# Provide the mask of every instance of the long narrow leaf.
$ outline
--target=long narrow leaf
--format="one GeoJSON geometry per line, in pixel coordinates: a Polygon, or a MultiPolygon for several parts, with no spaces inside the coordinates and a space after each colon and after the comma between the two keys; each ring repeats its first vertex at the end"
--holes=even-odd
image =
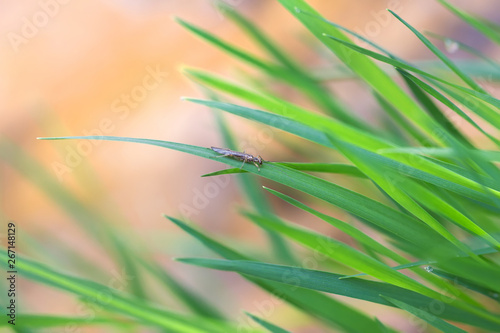
{"type": "MultiPolygon", "coordinates": [[[[342,275],[321,271],[256,262],[236,260],[225,260],[188,258],[176,260],[186,263],[221,270],[230,271],[278,282],[288,283],[296,287],[306,288],[335,294],[359,299],[390,306],[395,306],[380,295],[385,295],[411,305],[417,308],[428,309],[433,303],[433,299],[414,292],[385,283],[356,279],[340,279],[342,275]],[[286,277],[286,282],[282,277],[286,277]]],[[[440,307],[441,312],[437,315],[441,318],[469,324],[489,329],[500,330],[500,319],[494,317],[487,319],[477,315],[457,308],[454,303],[441,302],[440,307]]]]}
{"type": "MultiPolygon", "coordinates": [[[[298,289],[293,286],[286,285],[287,281],[267,281],[249,276],[243,275],[248,280],[276,296],[281,298],[305,312],[324,321],[330,325],[339,326],[347,331],[356,331],[363,332],[367,331],[382,332],[375,324],[373,320],[365,315],[342,303],[318,292],[312,290],[298,289]]],[[[194,237],[201,242],[211,250],[223,257],[232,260],[253,260],[217,242],[201,232],[196,230],[180,220],[170,217],[166,217],[190,235],[194,237]]]]}
{"type": "Polygon", "coordinates": [[[424,320],[433,326],[439,329],[445,333],[465,333],[467,332],[457,327],[446,322],[432,314],[428,312],[410,305],[406,303],[384,295],[380,295],[384,298],[398,307],[424,320]]]}
{"type": "Polygon", "coordinates": [[[458,68],[446,55],[432,44],[426,37],[404,20],[398,15],[391,10],[388,11],[397,18],[401,22],[406,26],[424,43],[426,47],[430,50],[439,58],[454,72],[466,83],[473,89],[483,93],[486,93],[482,87],[481,87],[472,79],[465,73],[458,68]]]}
{"type": "MultiPolygon", "coordinates": [[[[226,332],[234,328],[227,324],[220,322],[210,320],[200,317],[193,317],[185,316],[166,311],[150,305],[142,300],[121,294],[115,290],[94,282],[73,277],[53,270],[43,265],[34,262],[26,258],[23,258],[15,262],[19,273],[26,277],[69,292],[76,295],[87,298],[99,305],[109,310],[115,311],[147,323],[151,325],[176,332],[214,332],[226,332]]],[[[7,258],[7,251],[3,248],[0,255],[2,266],[6,268],[7,258]]]]}
{"type": "MultiPolygon", "coordinates": [[[[428,248],[430,244],[440,244],[440,251],[444,256],[448,255],[452,256],[456,255],[456,249],[449,247],[442,242],[443,238],[409,215],[401,213],[374,200],[314,176],[276,164],[268,162],[263,164],[259,172],[255,166],[246,164],[242,168],[247,171],[294,188],[331,203],[361,218],[369,221],[412,244],[423,249],[428,248]]],[[[120,137],[100,136],[90,136],[88,137],[77,137],[45,138],[50,140],[73,139],[89,139],[140,143],[158,146],[188,153],[227,164],[233,167],[241,167],[241,162],[230,158],[222,158],[211,149],[166,141],[120,137]]]]}

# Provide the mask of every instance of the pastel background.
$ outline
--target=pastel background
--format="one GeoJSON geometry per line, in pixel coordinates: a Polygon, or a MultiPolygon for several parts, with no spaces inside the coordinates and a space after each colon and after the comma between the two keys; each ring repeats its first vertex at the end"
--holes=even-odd
{"type": "MultiPolygon", "coordinates": [[[[52,180],[69,189],[86,205],[111,217],[115,227],[129,237],[131,247],[147,244],[157,260],[173,274],[214,303],[236,321],[243,311],[265,311],[267,295],[233,274],[203,270],[173,262],[172,257],[205,255],[205,249],[166,220],[160,215],[185,216],[214,235],[233,244],[266,243],[265,235],[239,216],[238,209],[245,206],[233,178],[199,178],[204,174],[223,168],[222,164],[152,146],[111,142],[67,141],[37,141],[36,137],[54,136],[105,135],[149,138],[205,146],[220,146],[221,142],[211,110],[180,100],[182,96],[204,97],[200,89],[182,74],[182,66],[200,68],[232,78],[251,69],[192,35],[173,20],[176,16],[210,31],[242,48],[263,56],[262,52],[208,0],[92,1],[23,0],[19,1],[0,1],[0,135],[36,160],[52,180]],[[214,197],[206,200],[199,197],[208,190],[214,190],[214,197]]],[[[86,256],[90,263],[106,268],[112,276],[122,272],[104,252],[98,241],[86,232],[28,177],[1,159],[0,179],[2,219],[1,235],[5,233],[6,221],[13,220],[19,229],[17,250],[43,262],[50,258],[69,273],[82,274],[71,264],[70,254],[57,249],[68,247],[86,256]]],[[[404,58],[415,61],[435,59],[413,35],[384,10],[390,7],[421,31],[431,31],[458,39],[494,57],[497,51],[484,39],[434,1],[351,1],[343,0],[331,1],[309,0],[328,19],[361,33],[404,58]]],[[[331,55],[318,49],[318,43],[274,0],[226,0],[227,4],[235,8],[258,25],[301,63],[313,69],[327,68],[334,60],[331,55]]],[[[23,311],[32,313],[78,315],[78,301],[65,293],[21,279],[21,302],[23,311]]],[[[277,142],[278,132],[264,133],[258,125],[229,116],[229,122],[242,143],[269,160],[300,160],[277,142]]],[[[372,103],[358,96],[365,93],[350,80],[332,85],[339,96],[364,117],[370,118],[372,103]]],[[[453,4],[494,21],[500,21],[499,5],[496,0],[474,1],[456,0],[453,4]]],[[[272,315],[275,322],[295,321],[306,332],[314,332],[308,318],[281,303],[272,305],[277,311],[272,315]]],[[[334,235],[328,227],[318,226],[306,216],[272,199],[282,216],[334,235]]],[[[372,307],[374,315],[390,318],[390,312],[366,303],[352,302],[358,305],[372,307]]],[[[308,104],[284,88],[281,96],[300,103],[308,104]]],[[[402,321],[391,324],[410,333],[410,325],[402,321]]],[[[82,332],[101,332],[101,328],[85,328],[82,332]]],[[[175,308],[176,304],[165,295],[165,303],[175,308]]],[[[452,56],[458,59],[468,57],[458,51],[452,56]]],[[[346,218],[339,212],[331,213],[346,218]]]]}

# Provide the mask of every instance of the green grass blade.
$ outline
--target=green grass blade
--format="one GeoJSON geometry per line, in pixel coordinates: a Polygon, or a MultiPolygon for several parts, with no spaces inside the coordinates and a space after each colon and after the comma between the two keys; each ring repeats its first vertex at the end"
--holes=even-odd
{"type": "Polygon", "coordinates": [[[156,265],[153,265],[146,261],[141,261],[141,264],[155,277],[162,283],[189,309],[196,315],[217,320],[224,320],[226,319],[224,315],[218,311],[214,305],[207,302],[198,295],[187,288],[174,278],[170,273],[156,265]]]}
{"type": "Polygon", "coordinates": [[[350,41],[343,32],[328,23],[311,7],[304,0],[279,0],[282,5],[293,15],[330,50],[354,72],[361,78],[374,90],[400,111],[406,115],[417,127],[421,129],[438,143],[441,139],[435,135],[434,131],[436,124],[408,94],[393,80],[382,70],[371,61],[371,59],[362,54],[355,52],[323,36],[329,35],[345,42],[350,43],[350,41]]]}
{"type": "MultiPolygon", "coordinates": [[[[345,164],[335,163],[308,163],[302,162],[298,163],[290,162],[277,162],[276,164],[285,166],[295,170],[311,172],[328,173],[339,174],[351,176],[359,178],[367,178],[364,174],[359,171],[355,166],[345,164]]],[[[203,175],[200,177],[207,177],[228,174],[246,173],[247,172],[238,168],[234,168],[232,169],[227,169],[218,171],[203,175]]]]}
{"type": "Polygon", "coordinates": [[[260,47],[277,61],[290,70],[295,72],[303,76],[307,76],[307,72],[302,69],[301,65],[296,62],[277,46],[275,42],[271,40],[255,25],[231,7],[221,1],[218,4],[224,15],[230,19],[243,29],[247,35],[254,39],[260,47]]]}
{"type": "MultiPolygon", "coordinates": [[[[476,99],[471,99],[469,92],[458,91],[455,89],[444,86],[440,83],[436,82],[433,82],[434,85],[444,92],[449,96],[466,107],[480,117],[487,121],[490,125],[500,131],[500,118],[497,110],[499,105],[494,105],[494,107],[485,104],[487,103],[492,104],[484,100],[480,97],[476,99]]],[[[490,135],[486,134],[484,130],[480,129],[481,132],[486,135],[493,141],[498,145],[498,140],[494,136],[492,140],[490,135]]],[[[477,124],[472,126],[477,127],[477,124]]],[[[456,111],[454,107],[452,110],[456,111]]]]}
{"type": "MultiPolygon", "coordinates": [[[[316,128],[317,123],[310,127],[304,124],[303,118],[299,123],[293,119],[261,111],[227,103],[190,99],[189,101],[208,106],[217,108],[245,118],[260,122],[291,133],[327,147],[333,148],[331,142],[326,138],[325,133],[335,133],[345,141],[356,145],[371,151],[376,151],[383,148],[375,148],[378,147],[392,147],[389,144],[373,139],[369,136],[355,135],[360,133],[350,131],[344,131],[345,127],[341,127],[336,130],[334,126],[328,126],[327,122],[320,128],[316,128]]],[[[398,156],[392,157],[405,164],[415,165],[415,168],[470,188],[483,191],[482,185],[478,184],[476,179],[470,179],[440,166],[432,161],[421,158],[417,155],[407,156],[402,155],[398,156]]]]}
{"type": "Polygon", "coordinates": [[[130,291],[140,298],[146,298],[143,288],[142,279],[137,267],[137,263],[132,260],[134,256],[116,235],[116,231],[111,228],[113,222],[103,214],[98,212],[88,204],[84,203],[72,192],[60,182],[55,179],[53,175],[48,171],[33,158],[16,145],[3,140],[0,140],[0,159],[11,165],[14,169],[39,188],[71,217],[77,222],[79,226],[89,234],[91,238],[96,238],[101,245],[104,251],[109,253],[114,260],[126,270],[127,274],[134,277],[127,285],[130,291]]]}
{"type": "MultiPolygon", "coordinates": [[[[488,133],[475,122],[451,101],[432,87],[405,71],[399,69],[399,71],[406,80],[410,81],[431,95],[450,109],[495,143],[495,144],[500,145],[500,141],[488,133]]],[[[437,111],[435,115],[442,119],[438,120],[444,128],[454,135],[460,142],[465,143],[470,147],[472,146],[468,142],[448,120],[440,111],[437,111]]],[[[484,119],[489,119],[493,121],[489,123],[493,124],[499,119],[493,115],[483,112],[484,109],[479,107],[477,104],[469,104],[469,106],[473,111],[484,119]]],[[[461,94],[455,94],[456,99],[462,102],[466,102],[466,98],[462,98],[461,94]]],[[[454,92],[441,86],[440,88],[448,92],[449,94],[454,92]]]]}
{"type": "MultiPolygon", "coordinates": [[[[378,151],[381,153],[387,153],[394,152],[412,154],[423,154],[436,157],[443,158],[452,158],[455,154],[452,148],[447,148],[422,147],[402,147],[398,148],[392,148],[378,151]]],[[[478,149],[473,150],[469,150],[469,154],[476,155],[490,162],[500,162],[500,151],[486,150],[478,149]]]]}
{"type": "MultiPolygon", "coordinates": [[[[143,300],[133,297],[127,296],[113,289],[89,280],[80,279],[53,270],[43,265],[22,257],[16,263],[18,271],[23,276],[85,298],[111,311],[117,312],[136,319],[141,322],[175,332],[225,332],[234,328],[227,324],[198,317],[193,317],[185,316],[166,311],[152,306],[143,300]]],[[[7,258],[7,251],[3,248],[0,254],[2,265],[6,269],[7,258]]]]}
{"type": "Polygon", "coordinates": [[[433,290],[406,276],[392,269],[388,266],[364,254],[341,242],[303,228],[289,224],[279,224],[269,218],[247,213],[246,216],[259,225],[282,234],[298,242],[303,245],[319,252],[341,263],[354,269],[375,277],[381,280],[394,285],[411,290],[430,297],[439,298],[441,295],[433,290]]]}
{"type": "Polygon", "coordinates": [[[274,333],[292,333],[288,331],[266,321],[261,318],[258,317],[247,312],[245,313],[256,322],[262,326],[262,327],[266,328],[269,332],[274,333]]]}
{"type": "MultiPolygon", "coordinates": [[[[421,260],[419,261],[410,263],[396,266],[391,269],[399,270],[417,267],[426,265],[425,266],[437,263],[435,260],[421,260]]],[[[473,252],[477,255],[483,255],[495,253],[498,253],[498,250],[497,250],[492,247],[486,247],[481,249],[473,250],[473,252]]],[[[365,276],[366,274],[363,273],[341,277],[344,279],[355,277],[365,276]]]]}
{"type": "MultiPolygon", "coordinates": [[[[266,198],[262,196],[259,182],[254,175],[249,175],[242,177],[237,177],[241,193],[243,194],[252,205],[257,212],[264,215],[270,215],[275,216],[271,207],[266,198]]],[[[276,233],[266,231],[272,246],[274,252],[276,256],[281,262],[291,264],[296,262],[291,250],[283,239],[276,233]]],[[[221,113],[219,110],[214,110],[217,124],[222,135],[226,147],[236,151],[243,151],[236,144],[234,138],[221,113]]]]}
{"type": "Polygon", "coordinates": [[[431,43],[426,37],[404,20],[398,15],[391,10],[388,11],[397,18],[401,22],[413,32],[425,45],[432,52],[440,59],[458,76],[468,85],[473,89],[482,93],[486,93],[486,91],[456,65],[440,50],[431,43]]]}
{"type": "MultiPolygon", "coordinates": [[[[379,282],[356,279],[340,279],[343,275],[314,270],[249,261],[205,259],[176,259],[179,261],[191,264],[220,270],[229,271],[278,282],[283,282],[283,276],[287,277],[288,283],[296,287],[306,288],[349,297],[390,306],[395,306],[380,295],[385,295],[422,309],[430,309],[433,299],[406,289],[379,282]]],[[[498,330],[500,326],[498,319],[489,320],[467,311],[457,308],[455,303],[441,302],[442,310],[439,314],[440,318],[451,320],[489,329],[498,330]]]]}
{"type": "Polygon", "coordinates": [[[465,280],[487,289],[491,289],[500,295],[500,285],[497,283],[500,279],[500,269],[497,264],[489,262],[479,262],[472,260],[469,258],[456,258],[448,261],[439,261],[433,265],[438,267],[450,274],[458,276],[465,280]]]}
{"type": "Polygon", "coordinates": [[[228,43],[223,41],[219,38],[205,30],[202,29],[179,18],[175,18],[176,22],[197,36],[205,40],[214,45],[222,50],[243,61],[248,63],[262,71],[270,75],[274,75],[278,74],[285,75],[288,77],[287,72],[270,63],[261,60],[245,51],[238,48],[228,43]]]}
{"type": "Polygon", "coordinates": [[[457,327],[446,322],[432,314],[428,312],[410,305],[406,303],[384,295],[380,295],[396,306],[414,315],[419,318],[424,320],[431,325],[445,333],[465,333],[467,332],[457,327]]]}
{"type": "MultiPolygon", "coordinates": [[[[242,169],[261,176],[306,193],[335,205],[361,218],[377,225],[399,238],[404,239],[410,244],[426,249],[430,245],[439,244],[441,254],[446,255],[456,255],[456,249],[448,247],[443,243],[443,238],[427,227],[409,215],[401,213],[389,207],[369,198],[314,176],[266,161],[259,172],[254,165],[245,164],[242,169]]],[[[98,136],[88,136],[90,137],[43,138],[47,140],[76,139],[88,139],[129,142],[153,145],[180,151],[209,159],[235,167],[240,167],[242,162],[229,158],[218,158],[219,155],[210,149],[206,148],[166,141],[120,137],[98,136]]]]}
{"type": "MultiPolygon", "coordinates": [[[[21,329],[36,329],[38,330],[46,328],[53,328],[63,326],[66,328],[71,327],[77,327],[79,328],[89,326],[105,326],[123,330],[133,327],[135,330],[140,324],[127,319],[98,316],[86,317],[69,317],[44,315],[24,314],[16,314],[16,323],[15,327],[21,329]]],[[[5,319],[0,323],[0,327],[8,327],[10,325],[5,319]]]]}
{"type": "MultiPolygon", "coordinates": [[[[298,118],[300,114],[295,114],[290,118],[269,113],[232,104],[191,99],[187,100],[210,107],[214,107],[239,116],[266,124],[302,137],[325,146],[332,148],[331,143],[325,137],[324,133],[335,133],[345,141],[356,145],[371,151],[375,151],[382,148],[375,148],[385,146],[385,148],[392,146],[372,136],[361,135],[361,132],[352,131],[346,127],[342,126],[336,126],[328,122],[323,122],[323,126],[315,120],[310,122],[306,121],[307,117],[307,113],[298,118]],[[300,119],[300,122],[293,119],[300,119]]],[[[422,170],[461,185],[478,190],[483,190],[483,186],[477,183],[478,179],[470,179],[454,172],[448,168],[444,168],[438,164],[426,159],[420,158],[416,155],[409,156],[397,155],[392,157],[403,163],[413,165],[418,169],[422,170]]],[[[441,128],[435,132],[440,134],[446,136],[449,143],[454,143],[457,148],[460,148],[461,155],[465,157],[469,156],[465,152],[465,147],[458,146],[458,142],[450,135],[445,132],[441,128]]]]}
{"type": "Polygon", "coordinates": [[[332,93],[332,91],[328,89],[312,76],[310,74],[283,51],[277,47],[275,42],[271,41],[260,29],[229,6],[223,5],[225,15],[227,16],[237,24],[265,50],[269,54],[284,67],[287,68],[292,76],[297,76],[297,80],[290,82],[294,83],[296,88],[303,91],[315,101],[320,106],[327,111],[332,110],[330,112],[341,120],[355,127],[369,131],[373,131],[370,126],[363,122],[351,113],[343,106],[339,102],[332,93]]]}
{"type": "Polygon", "coordinates": [[[287,202],[309,213],[314,215],[337,228],[350,236],[362,244],[371,249],[400,263],[405,262],[409,262],[403,257],[390,250],[367,235],[365,234],[357,228],[345,222],[319,212],[298,201],[284,194],[269,188],[263,187],[268,191],[274,195],[287,202]]]}
{"type": "Polygon", "coordinates": [[[481,19],[479,19],[463,11],[452,5],[448,2],[443,0],[438,0],[440,3],[453,13],[472,26],[482,33],[490,39],[500,45],[500,36],[498,30],[492,29],[491,25],[487,24],[481,19]]]}
{"type": "Polygon", "coordinates": [[[336,163],[302,163],[285,162],[281,163],[276,163],[295,170],[312,172],[329,173],[339,174],[353,176],[359,178],[365,178],[367,177],[354,166],[346,164],[336,163]]]}
{"type": "MultiPolygon", "coordinates": [[[[462,243],[449,231],[413,199],[419,200],[442,212],[452,218],[453,221],[471,232],[476,234],[490,242],[495,246],[500,246],[500,242],[497,241],[473,222],[463,215],[454,209],[442,199],[410,179],[401,177],[400,173],[394,171],[398,169],[393,167],[387,168],[386,166],[393,164],[397,164],[384,157],[375,154],[346,143],[331,135],[332,141],[339,150],[343,154],[353,162],[359,169],[367,175],[375,182],[398,203],[456,246],[475,258],[475,254],[462,243]]],[[[483,195],[487,199],[490,197],[483,195]]]]}
{"type": "MultiPolygon", "coordinates": [[[[389,118],[388,120],[395,123],[397,125],[401,132],[394,135],[393,141],[398,143],[404,140],[403,138],[402,137],[406,134],[416,140],[422,145],[427,145],[431,144],[432,140],[409,122],[407,118],[406,118],[400,113],[385,99],[376,92],[372,91],[375,98],[380,106],[385,112],[389,118]]],[[[404,141],[404,145],[408,144],[406,140],[404,141]]]]}
{"type": "Polygon", "coordinates": [[[239,169],[240,168],[228,168],[230,169],[225,169],[217,171],[202,175],[201,177],[209,177],[221,175],[232,174],[243,174],[247,173],[247,171],[239,169]]]}
{"type": "Polygon", "coordinates": [[[453,283],[457,284],[471,290],[475,291],[493,299],[500,303],[500,297],[497,291],[492,290],[488,288],[486,288],[471,281],[466,280],[461,277],[451,274],[447,273],[447,272],[430,267],[426,267],[426,270],[431,273],[448,280],[453,281],[453,283]]]}
{"type": "MultiPolygon", "coordinates": [[[[460,50],[462,50],[482,60],[486,63],[490,65],[488,69],[495,69],[497,72],[500,68],[499,64],[482,52],[459,41],[458,40],[443,36],[430,32],[426,32],[425,34],[433,38],[443,41],[445,45],[449,44],[458,46],[460,50]]],[[[467,72],[467,70],[464,70],[461,65],[460,67],[463,71],[467,72]]]]}
{"type": "MultiPolygon", "coordinates": [[[[374,52],[337,38],[332,36],[326,35],[328,38],[333,40],[347,47],[360,53],[368,56],[372,58],[391,65],[395,67],[401,68],[418,74],[423,76],[429,79],[437,81],[455,89],[463,93],[478,99],[483,102],[485,102],[498,108],[500,107],[500,100],[497,99],[487,94],[457,85],[429,73],[421,70],[413,66],[407,64],[385,56],[374,52]]],[[[475,100],[468,102],[471,103],[475,102],[475,100]]]]}
{"type": "Polygon", "coordinates": [[[270,78],[281,80],[288,84],[292,85],[305,93],[311,97],[326,111],[343,121],[366,130],[370,128],[365,124],[351,115],[337,100],[333,99],[330,95],[324,88],[300,74],[281,66],[268,63],[228,43],[223,41],[214,35],[187,22],[177,18],[177,22],[191,32],[233,56],[257,68],[268,75],[270,78]]]}
{"type": "MultiPolygon", "coordinates": [[[[280,298],[281,298],[305,312],[331,325],[339,326],[348,332],[355,331],[363,332],[370,331],[381,332],[381,330],[377,329],[373,320],[364,314],[340,302],[315,291],[288,286],[281,276],[281,281],[267,281],[249,276],[243,274],[243,277],[267,291],[280,298]]],[[[202,243],[208,248],[224,258],[232,260],[253,260],[217,242],[201,232],[194,229],[183,222],[172,217],[164,216],[202,243]]]]}
{"type": "MultiPolygon", "coordinates": [[[[472,147],[472,145],[464,135],[457,129],[432,100],[425,92],[431,93],[427,90],[423,88],[425,87],[416,83],[411,77],[410,79],[410,74],[402,70],[398,70],[408,86],[415,97],[420,103],[428,112],[432,116],[435,121],[441,125],[444,129],[446,131],[455,137],[459,142],[468,147],[472,147]]],[[[432,87],[426,86],[430,89],[432,87]]],[[[437,94],[432,96],[436,97],[437,94]]]]}
{"type": "MultiPolygon", "coordinates": [[[[369,168],[372,163],[374,164],[390,173],[395,173],[437,186],[450,191],[454,192],[463,196],[489,204],[495,203],[495,200],[488,194],[484,194],[482,186],[476,186],[473,188],[467,187],[437,176],[431,173],[426,172],[414,167],[412,167],[395,160],[363,149],[347,143],[344,145],[348,145],[353,152],[364,155],[369,168]]],[[[393,150],[382,150],[380,153],[402,151],[399,149],[395,149],[393,150]]],[[[495,194],[495,197],[500,198],[500,194],[495,194]]],[[[371,167],[374,171],[376,168],[371,167]]]]}
{"type": "MultiPolygon", "coordinates": [[[[204,85],[221,91],[246,101],[277,114],[283,116],[293,119],[298,119],[305,125],[320,129],[326,128],[341,134],[347,138],[352,138],[363,144],[380,147],[390,145],[384,139],[382,135],[378,136],[371,134],[341,122],[333,118],[318,114],[293,104],[283,99],[253,91],[239,85],[238,83],[229,81],[205,72],[193,69],[185,69],[186,74],[191,78],[204,85]]],[[[204,101],[195,99],[185,98],[185,100],[202,104],[210,106],[211,101],[204,101]]],[[[216,104],[211,104],[215,107],[219,108],[216,104]]]]}

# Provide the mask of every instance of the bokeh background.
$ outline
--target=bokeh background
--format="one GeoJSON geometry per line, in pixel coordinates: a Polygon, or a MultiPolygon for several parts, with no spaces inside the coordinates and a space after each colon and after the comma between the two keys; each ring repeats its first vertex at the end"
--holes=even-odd
{"type": "MultiPolygon", "coordinates": [[[[37,141],[37,137],[53,136],[106,135],[159,139],[203,146],[221,146],[221,141],[211,110],[180,100],[181,96],[205,97],[199,88],[183,75],[182,66],[200,68],[238,79],[245,70],[254,75],[252,70],[187,32],[173,18],[178,17],[202,27],[235,44],[258,55],[265,56],[238,28],[223,16],[212,0],[158,0],[142,1],[124,0],[92,1],[25,0],[21,1],[0,1],[0,135],[37,161],[32,167],[47,169],[47,177],[70,190],[89,207],[112,217],[115,227],[127,234],[132,248],[146,244],[157,260],[174,275],[237,321],[243,310],[254,312],[267,305],[268,296],[234,274],[203,270],[173,262],[172,257],[208,255],[203,248],[160,215],[184,216],[219,238],[242,247],[259,244],[266,249],[266,237],[254,226],[240,217],[237,210],[245,205],[234,180],[229,176],[212,199],[202,200],[199,196],[216,180],[199,176],[222,168],[219,163],[151,146],[111,142],[67,141],[37,141]]],[[[1,162],[2,236],[6,231],[6,221],[13,220],[19,228],[17,250],[41,261],[56,265],[62,271],[80,275],[65,247],[84,255],[90,262],[114,274],[121,271],[102,249],[101,244],[61,209],[59,204],[3,158],[1,162]]],[[[414,61],[435,59],[415,37],[384,9],[391,8],[421,31],[431,31],[458,39],[494,57],[497,50],[475,31],[448,12],[434,0],[331,1],[309,0],[311,4],[329,19],[365,35],[404,58],[414,61]]],[[[335,62],[275,0],[225,0],[226,4],[235,8],[258,25],[302,64],[316,70],[329,67],[335,62]]],[[[21,310],[30,313],[78,315],[78,299],[45,286],[21,279],[21,310]]],[[[269,160],[302,160],[278,142],[279,133],[262,131],[258,125],[228,117],[241,145],[269,160]]],[[[363,89],[348,79],[332,85],[342,100],[365,118],[373,118],[374,103],[363,89]]],[[[324,332],[307,318],[282,303],[276,303],[270,320],[310,332],[324,332]]],[[[489,20],[500,22],[500,4],[495,0],[472,1],[454,0],[454,4],[489,20]]],[[[332,235],[334,231],[301,213],[273,200],[277,210],[284,217],[332,235]]],[[[353,302],[407,332],[413,331],[409,324],[382,308],[359,302],[353,302]]],[[[286,99],[309,106],[308,102],[284,87],[275,86],[286,99]]],[[[166,295],[163,303],[179,311],[184,310],[166,295]]],[[[448,50],[457,60],[468,56],[450,46],[448,50]]],[[[83,332],[102,332],[104,328],[85,328],[83,332]]],[[[329,212],[347,220],[340,212],[329,212]]]]}

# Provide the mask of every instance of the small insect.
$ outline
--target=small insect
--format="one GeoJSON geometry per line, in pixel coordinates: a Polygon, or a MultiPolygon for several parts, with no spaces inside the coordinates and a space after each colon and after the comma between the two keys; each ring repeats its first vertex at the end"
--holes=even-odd
{"type": "Polygon", "coordinates": [[[260,167],[258,166],[263,164],[263,160],[260,156],[256,157],[250,154],[248,154],[244,152],[239,152],[224,148],[211,147],[212,150],[222,155],[217,157],[231,157],[238,160],[243,161],[243,163],[241,167],[240,166],[240,170],[246,162],[252,162],[258,169],[260,172],[260,167]]]}

